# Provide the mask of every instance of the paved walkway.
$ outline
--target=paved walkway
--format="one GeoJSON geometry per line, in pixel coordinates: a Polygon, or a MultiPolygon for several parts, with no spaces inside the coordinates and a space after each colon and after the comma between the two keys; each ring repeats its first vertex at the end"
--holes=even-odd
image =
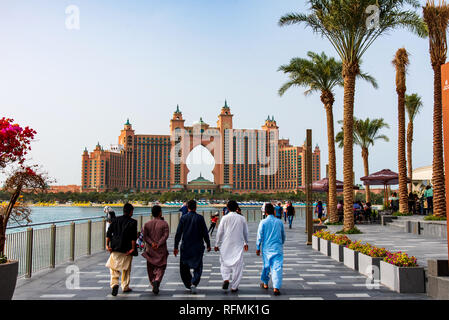
{"type": "MultiPolygon", "coordinates": [[[[262,259],[255,254],[256,223],[250,223],[250,252],[245,254],[245,263],[244,274],[238,294],[225,292],[221,289],[222,281],[220,270],[218,253],[212,252],[205,254],[203,275],[196,295],[192,295],[183,287],[179,274],[179,255],[176,259],[170,251],[168,265],[159,296],[154,296],[148,283],[145,260],[140,256],[134,259],[131,277],[131,287],[135,291],[127,294],[119,293],[117,297],[112,297],[110,293],[109,280],[109,270],[104,266],[107,259],[107,253],[100,253],[92,256],[78,259],[74,264],[79,268],[80,284],[80,289],[68,289],[66,285],[68,264],[60,266],[51,271],[45,271],[35,275],[30,279],[19,279],[13,299],[66,299],[89,300],[120,299],[171,299],[194,300],[203,299],[226,300],[247,299],[256,300],[261,299],[304,300],[327,300],[344,299],[367,300],[380,299],[384,300],[401,299],[429,299],[425,294],[398,294],[382,286],[377,288],[367,285],[367,278],[336,261],[315,251],[309,246],[305,246],[306,238],[303,226],[297,226],[290,230],[286,228],[287,240],[285,245],[284,278],[281,297],[273,297],[271,285],[268,291],[259,288],[262,259]]],[[[173,248],[173,234],[169,241],[169,248],[173,248]]]]}
{"type": "MultiPolygon", "coordinates": [[[[404,232],[397,228],[378,225],[356,225],[358,229],[363,232],[363,234],[353,235],[348,235],[349,238],[354,241],[361,240],[380,247],[383,247],[394,252],[401,251],[416,257],[420,266],[427,267],[427,259],[448,259],[447,239],[443,239],[427,238],[423,236],[404,232]]],[[[328,228],[331,232],[335,232],[341,230],[343,226],[328,226],[328,228]]]]}

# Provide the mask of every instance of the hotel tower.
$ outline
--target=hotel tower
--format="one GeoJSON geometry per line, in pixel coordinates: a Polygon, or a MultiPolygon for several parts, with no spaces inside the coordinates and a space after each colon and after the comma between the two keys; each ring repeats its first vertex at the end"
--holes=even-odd
{"type": "MultiPolygon", "coordinates": [[[[201,119],[191,126],[185,126],[185,121],[178,105],[170,121],[170,135],[156,135],[136,134],[128,119],[118,138],[118,144],[105,151],[99,142],[90,154],[86,148],[82,155],[81,188],[83,192],[123,191],[127,190],[147,192],[158,192],[188,190],[198,193],[224,191],[239,193],[254,192],[289,192],[297,190],[305,184],[304,146],[291,146],[288,139],[278,139],[278,127],[274,118],[269,116],[259,130],[233,128],[233,115],[226,101],[219,114],[216,127],[212,127],[201,119]],[[199,145],[204,145],[215,158],[215,166],[213,170],[214,181],[209,181],[201,177],[192,181],[187,181],[188,167],[186,161],[190,151],[199,145]]],[[[320,150],[317,145],[313,152],[313,181],[320,180],[320,150]]]]}

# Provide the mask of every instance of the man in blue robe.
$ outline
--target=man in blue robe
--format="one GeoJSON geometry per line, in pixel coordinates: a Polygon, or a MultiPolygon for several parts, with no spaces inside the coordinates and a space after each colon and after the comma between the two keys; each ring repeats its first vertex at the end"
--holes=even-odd
{"type": "Polygon", "coordinates": [[[179,243],[182,239],[181,247],[180,266],[180,270],[181,278],[186,288],[190,289],[194,295],[201,278],[203,266],[203,256],[205,248],[203,242],[206,243],[208,253],[211,250],[210,241],[207,227],[203,216],[196,213],[197,204],[193,199],[187,202],[188,213],[182,216],[179,223],[175,237],[174,250],[175,258],[178,253],[179,243]],[[194,269],[193,277],[189,269],[194,269]]]}
{"type": "Polygon", "coordinates": [[[262,251],[263,263],[263,267],[261,277],[261,287],[268,290],[268,284],[270,277],[270,271],[271,274],[274,292],[274,295],[280,295],[280,289],[282,284],[283,262],[283,245],[285,241],[285,237],[284,226],[281,220],[274,216],[275,212],[273,205],[268,203],[265,207],[265,211],[267,218],[261,221],[258,228],[257,236],[256,249],[257,249],[256,254],[259,256],[262,251]]]}

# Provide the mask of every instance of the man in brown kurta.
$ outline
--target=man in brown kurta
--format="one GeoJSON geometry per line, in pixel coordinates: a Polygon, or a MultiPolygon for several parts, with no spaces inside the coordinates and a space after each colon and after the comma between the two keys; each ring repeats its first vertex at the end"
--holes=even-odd
{"type": "Polygon", "coordinates": [[[145,251],[142,255],[147,261],[147,269],[149,280],[153,288],[153,294],[159,294],[159,287],[166,269],[168,255],[167,244],[166,242],[169,236],[169,227],[167,222],[162,218],[162,208],[156,204],[152,209],[153,219],[144,225],[143,236],[145,243],[145,251]]]}

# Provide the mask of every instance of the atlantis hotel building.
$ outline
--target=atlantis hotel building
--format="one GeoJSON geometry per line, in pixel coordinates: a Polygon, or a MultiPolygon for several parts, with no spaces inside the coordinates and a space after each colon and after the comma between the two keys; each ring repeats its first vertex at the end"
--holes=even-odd
{"type": "MultiPolygon", "coordinates": [[[[233,116],[226,101],[218,116],[217,127],[211,127],[201,120],[190,127],[186,125],[178,106],[170,122],[170,135],[158,135],[136,134],[128,120],[121,131],[118,144],[105,151],[99,143],[90,154],[86,148],[82,155],[81,188],[83,192],[123,191],[128,190],[147,192],[158,192],[188,190],[195,192],[216,192],[225,191],[238,193],[257,192],[271,193],[296,191],[305,184],[305,146],[291,146],[288,139],[278,139],[278,127],[274,118],[268,117],[260,130],[233,129],[233,116]],[[201,144],[208,149],[217,161],[213,170],[214,182],[201,178],[187,182],[188,167],[186,160],[190,150],[201,144]],[[263,159],[267,154],[272,162],[267,164],[276,170],[262,170],[268,166],[263,159]]],[[[312,154],[313,181],[320,180],[320,151],[317,145],[312,154]]]]}

